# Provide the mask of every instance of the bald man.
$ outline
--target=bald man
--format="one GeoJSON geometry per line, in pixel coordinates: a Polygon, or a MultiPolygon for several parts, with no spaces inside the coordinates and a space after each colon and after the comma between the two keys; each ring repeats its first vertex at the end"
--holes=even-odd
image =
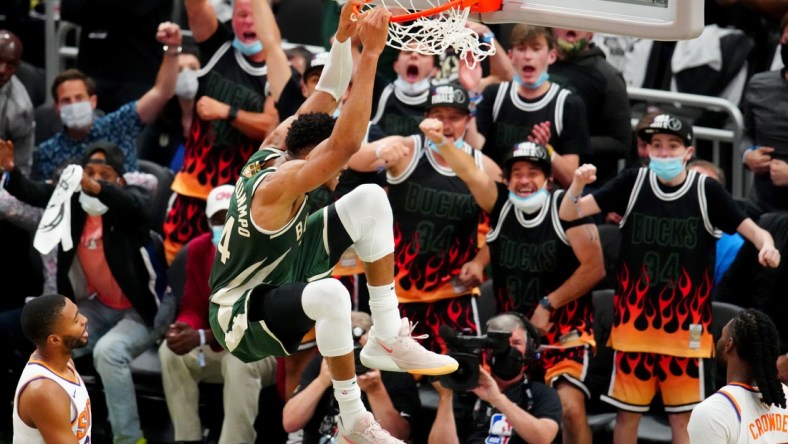
{"type": "Polygon", "coordinates": [[[31,167],[34,138],[34,115],[32,103],[24,86],[15,75],[17,69],[20,63],[22,54],[22,44],[16,35],[6,30],[0,30],[0,139],[14,142],[17,165],[24,174],[28,175],[31,167]]]}

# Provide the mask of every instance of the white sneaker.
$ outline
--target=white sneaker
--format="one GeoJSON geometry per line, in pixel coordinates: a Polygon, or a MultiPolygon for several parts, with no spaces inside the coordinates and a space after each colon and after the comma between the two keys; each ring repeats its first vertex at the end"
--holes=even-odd
{"type": "Polygon", "coordinates": [[[357,419],[350,430],[344,430],[343,424],[340,416],[337,438],[337,443],[354,444],[404,444],[404,442],[391,436],[387,431],[381,428],[378,422],[374,420],[372,412],[365,412],[362,416],[357,419]]]}
{"type": "Polygon", "coordinates": [[[458,362],[453,358],[426,350],[416,339],[424,339],[428,335],[423,335],[416,337],[411,336],[414,326],[405,318],[401,319],[402,324],[398,336],[391,340],[385,341],[376,337],[374,325],[369,332],[367,342],[360,353],[360,360],[366,367],[389,371],[426,375],[441,375],[450,373],[458,369],[458,362]]]}

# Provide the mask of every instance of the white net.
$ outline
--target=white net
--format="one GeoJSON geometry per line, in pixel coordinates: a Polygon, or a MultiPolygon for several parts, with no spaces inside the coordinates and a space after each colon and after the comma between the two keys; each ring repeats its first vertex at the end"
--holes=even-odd
{"type": "MultiPolygon", "coordinates": [[[[435,55],[444,54],[450,47],[472,70],[478,62],[487,57],[495,54],[495,47],[492,42],[488,43],[480,41],[479,35],[472,29],[466,26],[470,8],[453,7],[434,15],[416,18],[415,20],[401,23],[395,22],[390,22],[387,44],[391,47],[402,50],[414,51],[427,55],[435,55]]],[[[408,11],[427,9],[425,3],[429,4],[431,8],[440,6],[450,0],[420,0],[420,7],[416,7],[413,0],[384,0],[381,4],[391,11],[393,15],[401,15],[408,11]]]]}

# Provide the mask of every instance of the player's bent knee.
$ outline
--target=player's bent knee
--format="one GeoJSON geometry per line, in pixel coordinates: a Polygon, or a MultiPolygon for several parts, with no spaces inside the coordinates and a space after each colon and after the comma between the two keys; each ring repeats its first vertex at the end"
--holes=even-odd
{"type": "Polygon", "coordinates": [[[350,319],[351,304],[349,291],[338,280],[329,278],[309,283],[304,289],[302,299],[302,306],[307,316],[311,319],[316,320],[327,317],[346,317],[350,319]]]}

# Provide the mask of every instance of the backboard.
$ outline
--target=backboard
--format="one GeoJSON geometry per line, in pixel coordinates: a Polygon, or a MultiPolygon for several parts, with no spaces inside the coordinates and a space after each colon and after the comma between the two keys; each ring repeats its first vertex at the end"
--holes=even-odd
{"type": "MultiPolygon", "coordinates": [[[[659,40],[679,40],[695,38],[701,34],[704,26],[704,0],[503,0],[500,11],[470,14],[469,19],[489,24],[498,23],[525,23],[545,26],[558,27],[659,40]]],[[[422,10],[432,7],[437,3],[444,3],[449,0],[372,0],[376,4],[384,3],[388,6],[412,6],[416,9],[422,10]]]]}

